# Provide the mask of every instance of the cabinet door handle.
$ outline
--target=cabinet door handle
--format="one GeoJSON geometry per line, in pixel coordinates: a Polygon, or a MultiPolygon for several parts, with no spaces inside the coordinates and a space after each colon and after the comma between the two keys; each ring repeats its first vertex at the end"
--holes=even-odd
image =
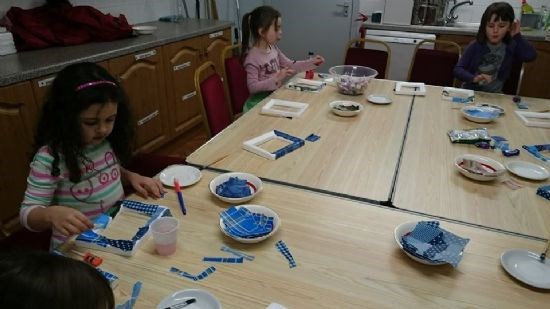
{"type": "Polygon", "coordinates": [[[0,102],[0,115],[12,116],[16,116],[20,113],[20,109],[25,105],[22,103],[10,103],[0,102]]]}
{"type": "Polygon", "coordinates": [[[223,31],[217,31],[219,32],[210,33],[209,36],[210,39],[218,37],[223,36],[223,31]]]}
{"type": "Polygon", "coordinates": [[[184,69],[191,66],[191,61],[189,61],[178,65],[174,65],[173,67],[173,71],[176,71],[184,69]]]}
{"type": "Polygon", "coordinates": [[[146,116],[139,120],[138,119],[137,125],[140,126],[148,122],[159,115],[159,111],[157,110],[155,110],[155,111],[146,116]]]}
{"type": "Polygon", "coordinates": [[[195,91],[193,91],[189,93],[182,96],[181,100],[184,101],[195,96],[196,96],[197,92],[195,91]]]}
{"type": "Polygon", "coordinates": [[[150,57],[155,56],[157,52],[155,51],[157,50],[150,50],[150,51],[138,54],[135,55],[135,59],[136,61],[139,60],[150,57]]]}
{"type": "Polygon", "coordinates": [[[52,76],[38,81],[38,86],[39,88],[46,87],[52,84],[52,83],[55,78],[55,76],[52,76]]]}

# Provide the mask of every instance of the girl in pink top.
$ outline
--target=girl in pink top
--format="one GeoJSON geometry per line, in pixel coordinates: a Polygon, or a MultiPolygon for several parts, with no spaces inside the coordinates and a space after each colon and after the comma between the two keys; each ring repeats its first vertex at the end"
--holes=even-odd
{"type": "Polygon", "coordinates": [[[247,83],[251,96],[246,102],[244,108],[245,112],[249,110],[272,92],[280,87],[285,79],[293,75],[298,72],[313,69],[324,62],[324,58],[318,55],[310,59],[301,61],[293,61],[286,57],[276,45],[281,38],[282,32],[281,28],[282,22],[281,14],[276,10],[269,6],[261,6],[243,16],[242,26],[243,30],[243,54],[246,54],[244,65],[247,75],[247,83]],[[253,42],[248,42],[251,35],[253,42]]]}
{"type": "Polygon", "coordinates": [[[125,198],[121,182],[129,183],[139,194],[159,198],[163,193],[162,184],[158,180],[142,176],[125,169],[121,165],[131,154],[132,128],[127,97],[117,81],[102,67],[93,63],[79,63],[65,68],[57,74],[48,97],[44,104],[35,140],[37,146],[36,153],[30,165],[30,171],[27,181],[27,187],[21,207],[20,216],[22,225],[33,231],[53,229],[51,250],[72,235],[78,234],[93,227],[92,220],[115,204],[119,200],[125,198]]]}

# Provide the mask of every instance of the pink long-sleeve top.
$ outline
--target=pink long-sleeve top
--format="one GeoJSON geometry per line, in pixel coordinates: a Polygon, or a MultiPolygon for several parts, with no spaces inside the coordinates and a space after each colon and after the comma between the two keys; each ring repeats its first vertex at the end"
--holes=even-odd
{"type": "Polygon", "coordinates": [[[314,59],[310,59],[301,61],[293,61],[286,57],[276,45],[272,45],[267,49],[263,49],[254,47],[249,50],[244,63],[244,66],[247,73],[247,83],[249,91],[252,94],[264,91],[274,91],[282,85],[277,81],[276,74],[283,68],[289,68],[299,72],[313,69],[317,66],[314,63],[314,59]]]}

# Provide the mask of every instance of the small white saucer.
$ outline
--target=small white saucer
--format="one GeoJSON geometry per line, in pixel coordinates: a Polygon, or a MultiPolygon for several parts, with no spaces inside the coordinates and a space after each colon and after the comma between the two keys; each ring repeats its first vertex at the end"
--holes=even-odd
{"type": "Polygon", "coordinates": [[[384,95],[372,94],[368,96],[367,95],[367,100],[372,103],[377,104],[383,104],[383,105],[392,103],[392,100],[384,95]]]}
{"type": "Polygon", "coordinates": [[[544,180],[550,177],[550,172],[546,168],[536,164],[528,162],[522,161],[513,161],[506,164],[506,168],[512,173],[518,176],[529,179],[534,180],[544,180]]]}
{"type": "Polygon", "coordinates": [[[544,262],[540,262],[540,255],[523,249],[512,249],[503,253],[500,258],[502,267],[512,276],[518,280],[537,288],[546,289],[550,289],[550,259],[547,258],[544,262]]]}
{"type": "Polygon", "coordinates": [[[213,295],[205,290],[195,289],[189,289],[187,290],[182,290],[174,293],[166,297],[157,305],[156,309],[162,309],[169,308],[172,306],[177,307],[177,305],[189,299],[194,298],[196,301],[184,307],[187,309],[221,309],[221,304],[217,298],[213,295]]]}
{"type": "Polygon", "coordinates": [[[180,184],[180,186],[189,186],[194,184],[200,180],[202,176],[201,172],[196,168],[191,166],[185,165],[172,165],[167,167],[162,171],[160,172],[159,177],[160,181],[165,185],[170,187],[174,187],[174,178],[176,178],[180,184]]]}

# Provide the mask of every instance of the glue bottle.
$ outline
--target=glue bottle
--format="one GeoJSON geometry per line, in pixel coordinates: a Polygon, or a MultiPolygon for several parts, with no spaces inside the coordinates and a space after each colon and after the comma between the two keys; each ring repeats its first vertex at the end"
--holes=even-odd
{"type": "MultiPolygon", "coordinates": [[[[305,73],[305,78],[308,79],[313,79],[314,77],[314,71],[313,69],[311,70],[307,70],[305,73]]],[[[314,53],[310,51],[309,53],[308,51],[308,59],[312,59],[314,54],[314,53]]]]}

